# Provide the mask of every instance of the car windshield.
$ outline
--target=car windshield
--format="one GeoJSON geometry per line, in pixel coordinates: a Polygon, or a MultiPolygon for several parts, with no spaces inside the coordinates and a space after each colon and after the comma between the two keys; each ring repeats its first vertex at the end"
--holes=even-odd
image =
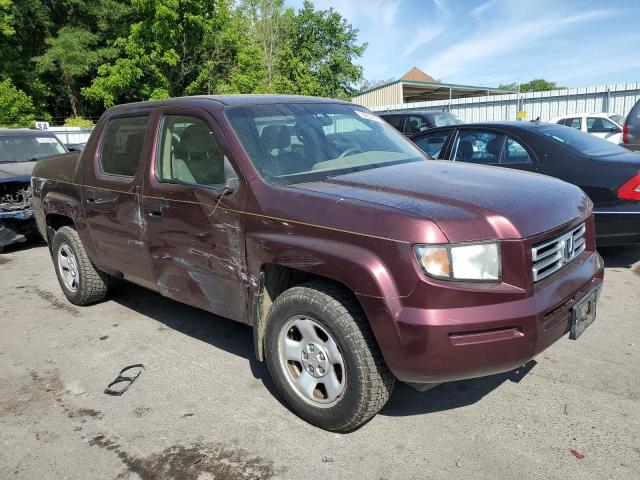
{"type": "Polygon", "coordinates": [[[331,176],[401,163],[422,161],[426,158],[424,154],[388,123],[363,108],[344,104],[314,103],[288,103],[280,104],[241,106],[228,109],[226,115],[252,162],[263,178],[270,183],[282,185],[323,180],[331,176]]]}
{"type": "Polygon", "coordinates": [[[593,135],[572,128],[554,124],[550,124],[539,128],[539,132],[564,145],[584,155],[593,156],[598,156],[615,155],[625,153],[629,151],[613,143],[593,135]]]}
{"type": "Polygon", "coordinates": [[[462,124],[463,122],[453,114],[447,112],[443,112],[432,115],[432,120],[434,127],[439,127],[455,125],[462,124]]]}
{"type": "Polygon", "coordinates": [[[65,153],[66,151],[62,144],[54,136],[20,135],[12,134],[10,135],[0,136],[0,163],[9,163],[31,161],[47,156],[65,153]]]}
{"type": "Polygon", "coordinates": [[[625,119],[623,116],[616,114],[609,116],[609,120],[610,119],[619,125],[624,125],[625,121],[625,119]]]}

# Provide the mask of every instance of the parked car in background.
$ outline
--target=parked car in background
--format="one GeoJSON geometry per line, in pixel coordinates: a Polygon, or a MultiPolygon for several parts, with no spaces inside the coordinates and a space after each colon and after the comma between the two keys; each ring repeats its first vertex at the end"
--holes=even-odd
{"type": "Polygon", "coordinates": [[[378,115],[398,130],[407,136],[426,130],[439,127],[461,124],[463,122],[453,114],[449,112],[439,111],[409,111],[409,112],[383,113],[378,115]]]}
{"type": "Polygon", "coordinates": [[[86,143],[74,143],[72,144],[65,144],[65,147],[71,152],[81,152],[85,149],[86,143]]]}
{"type": "Polygon", "coordinates": [[[621,115],[612,113],[604,113],[588,114],[576,114],[557,117],[550,122],[567,126],[593,135],[616,144],[622,144],[623,140],[622,135],[625,118],[621,115]]]}
{"type": "Polygon", "coordinates": [[[290,407],[304,419],[330,431],[348,431],[364,423],[384,406],[397,379],[420,386],[492,374],[518,367],[568,333],[575,339],[594,320],[604,263],[596,251],[591,203],[579,188],[552,178],[469,165],[435,164],[401,134],[365,108],[340,101],[308,97],[245,95],[184,98],[111,107],[100,119],[83,153],[39,161],[33,174],[34,202],[38,228],[48,241],[60,286],[70,302],[81,305],[99,301],[107,295],[109,274],[124,278],[174,299],[253,326],[256,356],[265,360],[277,388],[290,407]]]}
{"type": "Polygon", "coordinates": [[[32,198],[30,186],[31,173],[38,159],[46,156],[66,153],[66,149],[53,134],[45,131],[25,129],[0,129],[0,251],[8,245],[26,241],[28,237],[36,233],[32,207],[32,198]]]}
{"type": "MultiPolygon", "coordinates": [[[[594,209],[598,246],[640,243],[640,157],[624,148],[578,130],[555,124],[531,122],[508,122],[468,124],[442,128],[420,133],[410,139],[434,158],[504,167],[540,173],[558,178],[581,187],[596,205],[594,209]]],[[[547,192],[541,191],[543,197],[547,192]]]]}
{"type": "Polygon", "coordinates": [[[640,102],[639,100],[631,110],[626,119],[623,128],[623,143],[625,147],[633,151],[640,152],[640,102]]]}

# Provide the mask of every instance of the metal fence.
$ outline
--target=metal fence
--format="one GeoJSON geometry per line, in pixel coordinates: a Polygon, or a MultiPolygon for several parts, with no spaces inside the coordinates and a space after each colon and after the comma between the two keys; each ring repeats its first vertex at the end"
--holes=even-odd
{"type": "Polygon", "coordinates": [[[61,127],[51,126],[47,131],[54,133],[61,142],[65,144],[82,144],[86,143],[93,129],[94,128],[68,127],[61,127]]]}
{"type": "Polygon", "coordinates": [[[533,92],[519,95],[515,94],[467,98],[460,99],[410,103],[372,108],[376,111],[427,110],[450,111],[466,122],[501,121],[516,120],[518,110],[525,111],[527,120],[548,121],[557,116],[568,114],[609,112],[626,116],[635,103],[640,100],[640,82],[541,92],[533,92]]]}

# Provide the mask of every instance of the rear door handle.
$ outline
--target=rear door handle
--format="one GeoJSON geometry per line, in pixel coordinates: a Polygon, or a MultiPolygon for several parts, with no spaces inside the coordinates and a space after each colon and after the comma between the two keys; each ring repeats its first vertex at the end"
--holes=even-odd
{"type": "Polygon", "coordinates": [[[86,190],[85,193],[85,197],[87,202],[91,203],[95,203],[95,192],[92,190],[86,190]]]}
{"type": "Polygon", "coordinates": [[[149,216],[154,217],[158,217],[162,216],[164,208],[164,206],[162,202],[157,202],[153,201],[155,202],[150,202],[148,205],[148,212],[149,216]]]}

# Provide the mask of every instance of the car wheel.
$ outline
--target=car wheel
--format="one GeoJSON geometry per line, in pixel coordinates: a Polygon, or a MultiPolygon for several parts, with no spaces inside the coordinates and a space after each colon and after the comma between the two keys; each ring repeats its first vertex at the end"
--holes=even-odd
{"type": "Polygon", "coordinates": [[[68,300],[75,305],[87,305],[100,301],[106,296],[108,288],[108,275],[96,269],[89,259],[76,230],[70,227],[62,227],[56,231],[53,241],[52,251],[58,279],[64,293],[68,300]]]}
{"type": "Polygon", "coordinates": [[[368,324],[355,298],[339,286],[321,282],[313,282],[289,289],[277,297],[269,313],[265,339],[265,355],[269,370],[279,391],[295,413],[308,422],[326,430],[341,432],[353,430],[372,418],[386,403],[391,393],[395,380],[385,363],[368,324]]]}

